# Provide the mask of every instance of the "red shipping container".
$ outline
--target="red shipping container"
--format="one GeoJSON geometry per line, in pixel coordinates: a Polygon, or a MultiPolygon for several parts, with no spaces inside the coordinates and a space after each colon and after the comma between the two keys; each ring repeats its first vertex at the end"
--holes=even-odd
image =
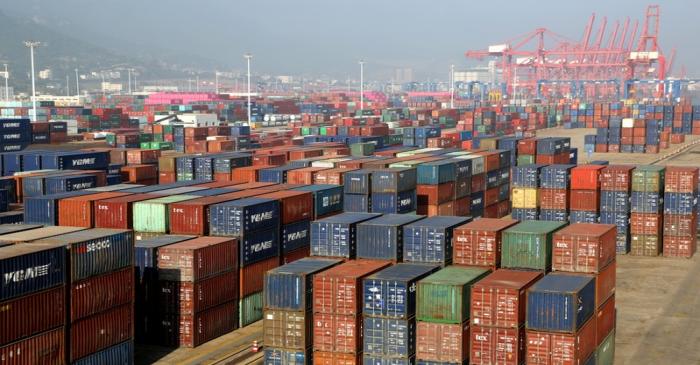
{"type": "Polygon", "coordinates": [[[534,161],[538,164],[554,164],[556,163],[555,159],[555,155],[545,155],[540,154],[536,155],[536,161],[534,161]]]}
{"type": "Polygon", "coordinates": [[[500,190],[499,187],[489,189],[485,190],[484,195],[484,204],[485,206],[489,206],[495,204],[499,201],[500,190]]]}
{"type": "Polygon", "coordinates": [[[498,217],[499,211],[499,206],[498,204],[494,204],[489,206],[484,207],[483,213],[483,217],[486,218],[500,218],[498,217]]]}
{"type": "Polygon", "coordinates": [[[668,257],[678,257],[691,258],[697,250],[697,241],[695,237],[689,238],[691,237],[663,236],[663,256],[668,257]]]}
{"type": "Polygon", "coordinates": [[[457,215],[456,210],[455,201],[451,201],[438,205],[418,205],[416,210],[417,214],[421,215],[434,216],[453,216],[457,215]]]}
{"type": "Polygon", "coordinates": [[[571,190],[597,190],[600,186],[600,180],[599,178],[601,170],[606,166],[598,165],[580,165],[571,169],[571,190]]]}
{"type": "Polygon", "coordinates": [[[437,185],[416,185],[417,201],[417,205],[438,205],[449,201],[454,200],[455,189],[454,182],[448,182],[437,185]]]}
{"type": "Polygon", "coordinates": [[[150,194],[135,194],[131,195],[101,200],[94,203],[94,219],[96,228],[132,229],[132,207],[134,202],[157,198],[158,196],[150,194]]]}
{"type": "Polygon", "coordinates": [[[168,281],[162,280],[158,282],[159,305],[158,309],[168,313],[187,315],[191,315],[221,304],[234,300],[238,300],[238,273],[236,269],[228,272],[194,282],[176,281],[168,281]]]}
{"type": "Polygon", "coordinates": [[[673,144],[677,144],[684,143],[685,141],[685,135],[681,134],[671,134],[670,137],[670,143],[673,144]]]}
{"type": "Polygon", "coordinates": [[[160,338],[165,344],[192,348],[237,329],[238,319],[238,301],[234,300],[192,315],[166,314],[160,323],[162,334],[160,338]]]}
{"type": "Polygon", "coordinates": [[[600,176],[601,190],[612,191],[629,191],[631,187],[631,176],[635,166],[617,165],[610,165],[601,170],[600,176]]]}
{"type": "Polygon", "coordinates": [[[517,328],[501,328],[476,326],[472,325],[471,330],[470,353],[470,364],[488,364],[511,365],[519,365],[524,363],[525,355],[525,335],[524,326],[517,328]]]}
{"type": "Polygon", "coordinates": [[[472,286],[470,303],[472,324],[485,327],[518,328],[525,323],[526,313],[526,290],[543,276],[541,272],[523,271],[501,269],[492,273],[472,286]]]}
{"type": "Polygon", "coordinates": [[[317,173],[314,180],[314,184],[320,184],[343,185],[344,183],[343,175],[347,172],[357,170],[352,168],[334,168],[321,171],[317,173]]]}
{"type": "Polygon", "coordinates": [[[127,150],[126,154],[127,156],[127,165],[153,164],[157,164],[159,158],[161,154],[160,150],[153,149],[149,150],[139,149],[134,150],[127,150]]]}
{"type": "Polygon", "coordinates": [[[663,218],[663,235],[666,236],[691,237],[695,237],[697,233],[697,214],[691,214],[685,215],[677,214],[666,214],[663,218]]]}
{"type": "Polygon", "coordinates": [[[600,307],[596,309],[595,315],[596,325],[596,347],[600,346],[600,345],[616,326],[615,327],[616,321],[615,296],[612,296],[600,307]]]}
{"type": "Polygon", "coordinates": [[[416,359],[438,362],[456,363],[461,364],[469,358],[469,322],[465,322],[461,324],[448,324],[425,322],[419,321],[416,325],[416,359]]]}
{"type": "Polygon", "coordinates": [[[592,211],[597,212],[599,209],[599,204],[600,190],[575,190],[571,189],[570,192],[570,198],[569,200],[570,210],[587,211],[592,211]]]}
{"type": "Polygon", "coordinates": [[[255,166],[250,166],[234,168],[231,173],[232,181],[237,183],[241,183],[258,182],[259,170],[269,168],[274,166],[268,165],[253,165],[255,166]]]}
{"type": "Polygon", "coordinates": [[[615,225],[607,224],[577,223],[565,227],[553,234],[552,270],[557,271],[588,273],[597,273],[615,259],[617,229],[615,225]]]}
{"type": "Polygon", "coordinates": [[[471,191],[472,193],[476,192],[483,191],[485,190],[486,182],[486,175],[487,174],[484,173],[480,174],[472,175],[471,184],[471,191]]]}
{"type": "Polygon", "coordinates": [[[74,322],[70,327],[70,351],[69,358],[71,362],[111,346],[133,338],[133,304],[129,303],[74,322]]]}
{"type": "Polygon", "coordinates": [[[536,151],[537,141],[535,138],[527,138],[529,139],[525,139],[519,140],[517,146],[518,154],[531,155],[536,155],[536,151]]]}
{"type": "Polygon", "coordinates": [[[58,221],[60,226],[70,226],[91,228],[94,227],[94,223],[95,202],[101,200],[131,195],[129,193],[111,192],[104,192],[87,195],[67,198],[59,200],[59,214],[58,221]]]}
{"type": "Polygon", "coordinates": [[[129,165],[121,168],[121,175],[123,180],[128,182],[135,183],[140,183],[144,181],[155,181],[159,176],[157,168],[157,165],[129,165]]]}
{"type": "Polygon", "coordinates": [[[500,156],[499,152],[492,151],[490,152],[477,152],[474,154],[484,156],[484,167],[486,172],[494,171],[500,168],[500,156]]]}
{"type": "Polygon", "coordinates": [[[666,168],[665,177],[665,192],[692,193],[698,190],[698,167],[676,167],[670,166],[666,168]]]}
{"type": "Polygon", "coordinates": [[[280,266],[280,261],[278,257],[271,258],[259,261],[239,269],[239,298],[243,298],[251,294],[263,291],[265,273],[270,270],[280,266]]]}
{"type": "Polygon", "coordinates": [[[71,284],[70,320],[73,322],[80,319],[124,304],[131,303],[134,299],[134,267],[129,267],[114,272],[88,278],[71,284]]]}
{"type": "Polygon", "coordinates": [[[310,256],[310,246],[304,246],[306,247],[301,247],[285,253],[281,257],[280,255],[282,265],[290,263],[301,259],[310,256]]]}
{"type": "Polygon", "coordinates": [[[483,218],[478,220],[462,225],[454,229],[453,234],[453,263],[457,265],[465,265],[486,266],[494,269],[500,266],[501,246],[501,235],[502,231],[518,223],[518,221],[511,219],[501,219],[483,218]]]}
{"type": "Polygon", "coordinates": [[[66,321],[65,312],[67,304],[65,295],[66,293],[64,286],[59,286],[54,288],[2,302],[0,305],[0,346],[14,341],[64,325],[66,321]]]}
{"type": "Polygon", "coordinates": [[[0,358],[5,363],[15,365],[58,365],[65,364],[65,329],[63,327],[50,331],[3,346],[0,346],[0,358]]]}
{"type": "Polygon", "coordinates": [[[174,172],[164,172],[160,171],[158,175],[158,183],[161,184],[167,184],[171,183],[176,182],[176,173],[174,172]]]}
{"type": "Polygon", "coordinates": [[[313,278],[313,313],[321,313],[343,315],[360,315],[362,310],[362,279],[391,265],[388,261],[366,260],[356,260],[346,262],[317,274],[313,278]]]}
{"type": "Polygon", "coordinates": [[[206,153],[207,151],[207,141],[205,140],[200,141],[196,141],[185,139],[185,153],[191,154],[202,153],[206,153]]]}
{"type": "Polygon", "coordinates": [[[286,153],[276,153],[274,154],[257,154],[253,156],[252,163],[253,166],[259,166],[263,165],[268,167],[284,165],[287,161],[286,153]]]}
{"type": "Polygon", "coordinates": [[[319,171],[327,170],[329,168],[321,167],[308,167],[304,168],[287,171],[287,182],[293,184],[298,184],[311,185],[314,183],[314,179],[316,175],[319,171]]]}
{"type": "Polygon", "coordinates": [[[362,351],[362,316],[346,315],[339,315],[323,313],[313,313],[313,347],[314,351],[322,351],[346,353],[356,353],[362,351]]]}
{"type": "Polygon", "coordinates": [[[188,281],[196,281],[238,268],[238,246],[236,238],[220,237],[199,237],[194,239],[177,243],[159,248],[158,253],[158,266],[160,279],[165,280],[188,281]]]}
{"type": "Polygon", "coordinates": [[[557,365],[574,365],[583,364],[596,349],[596,322],[593,317],[584,324],[576,334],[571,334],[548,332],[543,332],[528,330],[526,332],[526,360],[528,364],[557,365]]]}
{"type": "Polygon", "coordinates": [[[539,189],[539,203],[540,209],[567,210],[569,209],[569,203],[568,194],[569,192],[565,189],[539,189]]]}
{"type": "Polygon", "coordinates": [[[313,353],[313,365],[362,365],[362,353],[353,354],[332,352],[317,351],[313,353]]]}
{"type": "MultiPolygon", "coordinates": [[[[454,210],[455,216],[469,216],[470,212],[471,198],[468,196],[455,200],[454,205],[454,210]]],[[[508,201],[507,208],[507,209],[511,209],[508,201]]]]}
{"type": "Polygon", "coordinates": [[[314,207],[313,202],[313,196],[311,192],[299,191],[277,191],[257,196],[257,197],[262,198],[278,200],[280,206],[279,211],[281,224],[287,224],[313,218],[313,211],[314,207]]]}
{"type": "Polygon", "coordinates": [[[647,213],[630,213],[630,232],[633,234],[638,234],[659,235],[663,227],[662,221],[663,217],[661,214],[647,213]]]}

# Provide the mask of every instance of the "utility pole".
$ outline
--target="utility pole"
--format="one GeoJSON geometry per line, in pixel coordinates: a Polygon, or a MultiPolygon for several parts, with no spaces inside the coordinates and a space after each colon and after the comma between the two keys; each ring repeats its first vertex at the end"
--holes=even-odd
{"type": "Polygon", "coordinates": [[[366,63],[362,60],[359,61],[360,67],[360,110],[364,110],[364,103],[363,99],[364,91],[364,63],[366,63]]]}
{"type": "Polygon", "coordinates": [[[218,94],[219,94],[219,75],[218,71],[215,71],[215,93],[218,94]]]}
{"type": "Polygon", "coordinates": [[[196,92],[199,92],[200,91],[199,86],[199,76],[197,73],[196,78],[196,92]]]}
{"type": "Polygon", "coordinates": [[[26,47],[30,48],[31,75],[32,87],[32,109],[33,117],[32,121],[36,122],[37,118],[36,101],[35,75],[34,54],[34,48],[35,48],[41,45],[41,43],[37,41],[25,41],[24,43],[26,47]]]}
{"type": "Polygon", "coordinates": [[[250,53],[246,53],[244,56],[247,62],[247,99],[248,105],[247,107],[248,121],[249,126],[251,123],[251,65],[250,67],[251,60],[253,56],[250,53]]]}
{"type": "Polygon", "coordinates": [[[132,94],[131,77],[131,68],[129,68],[128,70],[127,68],[128,78],[128,94],[130,95],[132,94]]]}
{"type": "Polygon", "coordinates": [[[9,91],[9,85],[8,78],[9,80],[8,64],[6,63],[4,64],[5,74],[5,100],[9,101],[10,100],[9,91]]]}
{"type": "Polygon", "coordinates": [[[454,64],[452,64],[450,68],[451,72],[450,73],[450,92],[451,96],[450,103],[450,108],[453,109],[454,107],[454,88],[455,84],[454,77],[454,64]]]}
{"type": "Polygon", "coordinates": [[[70,96],[70,91],[69,80],[69,76],[67,73],[66,78],[66,96],[70,96]]]}
{"type": "Polygon", "coordinates": [[[76,68],[75,67],[76,84],[76,95],[80,96],[80,89],[79,80],[78,69],[76,68]]]}

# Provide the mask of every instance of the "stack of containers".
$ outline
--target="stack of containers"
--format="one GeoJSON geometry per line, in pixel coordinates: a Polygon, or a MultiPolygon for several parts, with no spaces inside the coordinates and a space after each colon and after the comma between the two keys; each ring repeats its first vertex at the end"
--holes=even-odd
{"type": "Polygon", "coordinates": [[[510,219],[482,218],[454,228],[453,245],[453,262],[455,265],[478,266],[490,268],[494,270],[500,266],[502,239],[502,232],[506,229],[518,223],[516,220],[510,219]]]}
{"type": "Polygon", "coordinates": [[[543,276],[542,272],[509,270],[504,269],[496,271],[472,286],[471,293],[471,319],[470,364],[520,364],[525,363],[525,320],[526,316],[525,307],[526,299],[525,294],[527,289],[543,276]]]}
{"type": "Polygon", "coordinates": [[[456,206],[455,201],[455,188],[456,166],[455,162],[451,160],[440,160],[421,164],[417,166],[417,194],[418,204],[417,208],[419,214],[431,216],[440,215],[460,215],[455,213],[456,206]]]}
{"type": "Polygon", "coordinates": [[[595,278],[590,275],[575,275],[560,273],[552,273],[539,280],[527,290],[526,345],[526,355],[527,363],[538,364],[587,364],[592,363],[596,346],[596,336],[595,303],[596,291],[595,278]]]}
{"type": "Polygon", "coordinates": [[[311,256],[337,257],[348,259],[353,259],[356,257],[358,236],[357,235],[357,227],[360,223],[380,216],[380,214],[374,213],[343,213],[315,221],[311,223],[311,256]]]}
{"type": "Polygon", "coordinates": [[[600,207],[600,223],[605,224],[612,224],[617,227],[616,250],[618,254],[625,254],[630,252],[630,231],[629,227],[630,209],[630,199],[632,183],[631,184],[633,166],[617,165],[609,165],[602,170],[600,178],[601,184],[600,207]]]}
{"type": "Polygon", "coordinates": [[[417,172],[416,168],[389,168],[376,170],[372,174],[371,211],[374,213],[415,213],[417,206],[416,192],[417,172]]]}
{"type": "Polygon", "coordinates": [[[533,138],[525,138],[517,141],[517,152],[516,165],[525,165],[532,164],[536,162],[537,149],[537,139],[533,138]]]}
{"type": "Polygon", "coordinates": [[[478,152],[475,154],[483,156],[484,160],[485,178],[483,189],[483,217],[494,218],[502,217],[508,214],[510,210],[510,151],[506,151],[494,150],[496,151],[478,152]]]}
{"type": "Polygon", "coordinates": [[[279,204],[280,218],[280,230],[279,234],[280,256],[289,258],[296,257],[304,257],[309,255],[309,233],[310,223],[313,216],[314,206],[314,201],[312,193],[308,191],[301,191],[289,190],[287,191],[278,191],[260,195],[259,198],[265,198],[278,200],[279,204]]]}
{"type": "Polygon", "coordinates": [[[511,183],[512,189],[511,197],[512,209],[511,215],[513,219],[522,221],[529,220],[537,220],[539,212],[538,208],[539,202],[539,190],[538,190],[541,171],[545,165],[539,164],[526,165],[516,166],[512,168],[512,179],[511,183]]]}
{"type": "Polygon", "coordinates": [[[0,359],[12,359],[13,363],[30,364],[48,363],[59,364],[65,362],[66,344],[65,333],[67,300],[66,293],[67,264],[64,247],[49,247],[21,244],[11,245],[0,248],[0,275],[11,280],[3,280],[3,289],[0,293],[0,326],[0,359]],[[21,271],[16,271],[22,267],[35,267],[47,270],[45,275],[20,277],[21,271]]]}
{"type": "Polygon", "coordinates": [[[630,251],[631,255],[658,256],[661,252],[663,246],[662,242],[663,218],[663,193],[665,177],[665,167],[645,165],[636,167],[632,174],[631,208],[630,221],[631,242],[630,251]]]}
{"type": "Polygon", "coordinates": [[[570,214],[569,219],[571,223],[597,223],[599,218],[600,182],[600,172],[606,166],[598,165],[580,165],[575,167],[571,171],[570,214]]]}
{"type": "Polygon", "coordinates": [[[364,279],[363,284],[363,364],[388,364],[407,365],[415,363],[416,338],[416,293],[415,288],[418,281],[436,271],[438,266],[402,263],[385,269],[364,279]]]}
{"type": "Polygon", "coordinates": [[[264,279],[264,310],[263,337],[265,341],[265,364],[284,364],[291,363],[312,364],[313,326],[313,318],[312,314],[313,300],[312,295],[315,275],[340,263],[341,260],[310,258],[305,258],[271,270],[266,273],[264,279]],[[299,362],[288,361],[291,357],[299,362]]]}
{"type": "Polygon", "coordinates": [[[262,295],[263,287],[260,279],[265,271],[279,266],[280,260],[279,236],[280,220],[279,202],[273,199],[253,198],[246,198],[210,206],[210,235],[215,236],[225,236],[238,238],[238,256],[240,292],[239,315],[240,319],[239,327],[243,327],[262,318],[262,295]]]}
{"type": "Polygon", "coordinates": [[[693,256],[696,250],[698,179],[698,167],[667,167],[665,177],[663,239],[663,255],[689,258],[693,256]]]}
{"type": "Polygon", "coordinates": [[[470,154],[456,157],[459,160],[465,160],[470,162],[471,173],[467,181],[469,181],[469,188],[461,188],[463,181],[457,180],[458,196],[461,189],[465,197],[469,197],[469,212],[472,217],[481,217],[484,213],[484,193],[486,185],[486,179],[485,160],[484,156],[470,154]]]}
{"type": "Polygon", "coordinates": [[[525,221],[507,229],[502,233],[503,237],[501,257],[501,268],[532,270],[547,272],[551,270],[552,238],[554,232],[565,226],[567,222],[547,221],[525,221]]]}
{"type": "MultiPolygon", "coordinates": [[[[98,228],[70,233],[37,240],[23,245],[47,248],[61,248],[66,256],[66,266],[69,270],[68,277],[69,291],[66,308],[70,308],[67,316],[69,325],[67,342],[67,359],[72,363],[108,350],[110,347],[128,342],[127,348],[133,350],[133,335],[134,275],[134,236],[131,230],[105,229],[98,228]]],[[[122,362],[129,362],[134,357],[133,352],[123,354],[122,362]]],[[[51,266],[45,269],[50,270],[52,276],[57,274],[51,266]]]]}
{"type": "Polygon", "coordinates": [[[358,170],[350,171],[345,174],[343,205],[343,210],[346,212],[363,212],[367,213],[372,211],[371,197],[372,191],[372,180],[373,170],[369,169],[362,169],[358,170]]]}
{"type": "Polygon", "coordinates": [[[238,324],[237,318],[238,304],[237,272],[238,268],[237,243],[235,239],[220,237],[201,237],[163,247],[158,250],[158,301],[161,315],[158,322],[158,338],[164,346],[195,347],[236,329],[238,324]]]}
{"type": "Polygon", "coordinates": [[[426,263],[435,265],[446,266],[452,264],[453,246],[453,232],[455,228],[470,221],[472,217],[440,216],[432,216],[404,226],[403,233],[403,261],[407,262],[426,263]]]}
{"type": "Polygon", "coordinates": [[[403,235],[404,226],[424,218],[425,216],[420,215],[402,214],[388,214],[362,222],[357,225],[357,258],[381,260],[386,260],[394,262],[401,262],[403,259],[403,247],[404,242],[403,235]]]}
{"type": "Polygon", "coordinates": [[[541,169],[539,197],[539,220],[568,222],[569,218],[569,192],[571,177],[571,170],[575,165],[559,164],[545,166],[541,169]]]}
{"type": "Polygon", "coordinates": [[[616,261],[616,226],[608,224],[595,224],[581,223],[568,226],[555,233],[553,239],[553,257],[552,270],[560,272],[564,272],[587,277],[594,276],[594,312],[591,321],[595,322],[594,349],[602,354],[598,357],[602,358],[603,352],[614,351],[614,335],[616,314],[615,309],[616,261]]]}
{"type": "Polygon", "coordinates": [[[570,162],[570,138],[566,137],[550,137],[546,138],[543,138],[536,140],[536,155],[535,162],[545,164],[566,164],[570,162]]]}
{"type": "Polygon", "coordinates": [[[313,281],[313,355],[314,363],[327,364],[361,364],[363,344],[362,339],[362,281],[365,277],[389,266],[387,261],[356,260],[347,262],[329,269],[314,276],[313,281]]]}
{"type": "Polygon", "coordinates": [[[312,193],[314,204],[313,215],[313,219],[320,219],[342,212],[343,208],[343,186],[327,184],[318,184],[316,185],[310,185],[302,186],[292,189],[299,191],[307,191],[312,193]]]}
{"type": "Polygon", "coordinates": [[[469,346],[470,328],[469,324],[470,312],[470,292],[474,284],[489,274],[490,270],[485,268],[449,266],[419,281],[417,288],[416,318],[417,322],[416,335],[416,360],[420,362],[462,364],[467,363],[469,359],[469,346]]]}

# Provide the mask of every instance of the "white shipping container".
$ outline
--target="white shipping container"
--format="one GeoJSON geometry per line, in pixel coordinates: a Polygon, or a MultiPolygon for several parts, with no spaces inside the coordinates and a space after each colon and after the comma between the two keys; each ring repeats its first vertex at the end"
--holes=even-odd
{"type": "Polygon", "coordinates": [[[625,128],[633,128],[634,126],[634,119],[632,118],[623,118],[622,123],[622,127],[625,128]]]}

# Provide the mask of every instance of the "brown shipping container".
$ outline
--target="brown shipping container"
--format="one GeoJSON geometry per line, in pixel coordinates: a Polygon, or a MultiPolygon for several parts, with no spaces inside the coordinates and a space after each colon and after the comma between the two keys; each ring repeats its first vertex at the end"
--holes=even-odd
{"type": "Polygon", "coordinates": [[[94,212],[95,228],[131,229],[133,220],[132,207],[134,202],[157,198],[158,196],[150,194],[136,194],[98,201],[94,203],[94,212]]]}
{"type": "Polygon", "coordinates": [[[186,315],[190,315],[227,302],[238,299],[238,273],[235,269],[228,272],[204,279],[196,282],[178,281],[170,281],[160,280],[158,284],[159,286],[159,305],[158,309],[168,313],[186,315]]]}
{"type": "Polygon", "coordinates": [[[313,321],[311,312],[303,312],[266,309],[263,314],[263,337],[265,340],[265,346],[272,347],[278,347],[303,351],[312,345],[313,327],[313,321]]]}
{"type": "Polygon", "coordinates": [[[425,322],[418,321],[416,327],[416,358],[422,360],[461,364],[469,358],[469,321],[459,324],[449,324],[425,322]]]}
{"type": "Polygon", "coordinates": [[[185,281],[196,281],[238,268],[238,246],[236,238],[220,237],[199,237],[194,239],[162,247],[158,251],[158,272],[161,280],[185,281]]]}
{"type": "Polygon", "coordinates": [[[698,187],[698,167],[676,167],[670,166],[666,168],[665,175],[665,192],[692,193],[696,191],[698,187]]]}
{"type": "Polygon", "coordinates": [[[655,234],[638,234],[632,233],[631,238],[631,247],[630,254],[638,256],[657,256],[660,254],[663,247],[662,236],[655,234]]]}
{"type": "Polygon", "coordinates": [[[68,198],[59,200],[59,214],[58,221],[60,226],[70,226],[92,228],[95,223],[94,214],[96,201],[131,195],[128,193],[110,192],[99,193],[68,198]]]}
{"type": "Polygon", "coordinates": [[[609,165],[602,170],[600,176],[601,190],[612,191],[629,191],[631,188],[631,176],[635,166],[619,165],[609,165]]]}
{"type": "Polygon", "coordinates": [[[314,180],[314,184],[321,184],[344,185],[344,174],[347,172],[357,170],[353,168],[335,168],[321,171],[317,173],[314,180]]]}
{"type": "Polygon", "coordinates": [[[509,328],[487,327],[472,325],[471,330],[470,353],[470,364],[488,364],[511,365],[519,365],[525,362],[525,333],[524,326],[517,328],[509,328]]]}
{"type": "Polygon", "coordinates": [[[235,300],[192,315],[166,314],[161,322],[162,340],[171,345],[186,347],[192,348],[237,329],[238,321],[238,301],[235,300]]]}
{"type": "Polygon", "coordinates": [[[571,211],[572,210],[589,211],[593,211],[597,212],[599,208],[599,204],[600,190],[570,190],[570,197],[569,202],[571,211]]]}
{"type": "Polygon", "coordinates": [[[0,346],[0,359],[3,364],[14,365],[58,365],[65,364],[65,332],[63,327],[50,331],[3,346],[0,346]]]}
{"type": "Polygon", "coordinates": [[[313,203],[313,196],[311,192],[299,191],[278,191],[256,196],[259,198],[264,198],[278,200],[280,205],[280,216],[281,224],[288,224],[308,219],[312,219],[314,206],[313,203]]]}
{"type": "Polygon", "coordinates": [[[346,315],[360,315],[362,310],[362,282],[363,278],[391,265],[387,261],[364,260],[357,260],[355,261],[349,261],[314,275],[313,280],[313,313],[320,313],[346,315]]]}
{"type": "Polygon", "coordinates": [[[177,234],[207,235],[209,228],[209,211],[210,205],[253,196],[268,193],[268,191],[255,189],[249,189],[225,194],[194,199],[170,204],[169,207],[169,215],[170,233],[177,234]]]}
{"type": "Polygon", "coordinates": [[[470,300],[471,320],[472,324],[477,326],[511,328],[518,328],[525,323],[526,313],[526,290],[543,276],[541,272],[500,269],[492,273],[472,286],[470,300]]]}
{"type": "Polygon", "coordinates": [[[313,347],[314,351],[323,351],[345,353],[353,353],[362,352],[363,347],[362,340],[362,316],[346,315],[340,315],[321,313],[313,313],[313,347]]]}
{"type": "Polygon", "coordinates": [[[139,149],[133,149],[131,150],[127,150],[127,164],[130,165],[151,164],[155,164],[159,162],[161,151],[153,149],[149,150],[139,149]]]}
{"type": "Polygon", "coordinates": [[[685,215],[677,214],[665,214],[663,222],[663,232],[664,236],[694,237],[696,236],[697,230],[697,214],[691,214],[685,215]]]}
{"type": "Polygon", "coordinates": [[[569,334],[549,332],[543,332],[526,330],[526,359],[528,364],[555,365],[570,365],[583,364],[596,349],[596,323],[593,317],[581,327],[577,334],[569,334]]]}
{"type": "Polygon", "coordinates": [[[501,247],[501,232],[506,229],[518,223],[518,220],[508,219],[483,218],[478,220],[465,224],[454,229],[453,238],[453,263],[457,265],[469,265],[484,266],[492,268],[496,268],[500,266],[501,247]]]}
{"type": "Polygon", "coordinates": [[[417,199],[417,203],[420,205],[438,205],[449,201],[454,200],[455,189],[454,188],[454,182],[449,182],[437,185],[417,185],[416,189],[417,199]]]}
{"type": "Polygon", "coordinates": [[[596,347],[600,346],[603,341],[611,332],[615,328],[616,320],[615,297],[611,296],[601,307],[597,308],[595,317],[596,321],[596,347]]]}
{"type": "Polygon", "coordinates": [[[161,172],[173,172],[173,174],[176,170],[176,159],[179,155],[169,155],[165,156],[162,156],[158,158],[158,170],[161,172]]]}
{"type": "Polygon", "coordinates": [[[232,170],[231,175],[232,176],[231,180],[237,183],[241,183],[258,182],[259,170],[269,168],[275,166],[267,165],[255,165],[253,166],[237,167],[232,170]]]}
{"type": "Polygon", "coordinates": [[[313,353],[313,365],[362,365],[362,353],[353,354],[332,352],[317,351],[313,353]]]}
{"type": "Polygon", "coordinates": [[[70,318],[71,322],[117,306],[133,302],[135,293],[134,278],[134,267],[129,267],[124,269],[110,273],[93,277],[71,284],[71,291],[70,318]]]}
{"type": "Polygon", "coordinates": [[[609,298],[615,293],[616,287],[616,261],[612,261],[609,265],[602,269],[596,276],[595,284],[596,296],[595,300],[596,308],[600,307],[609,298]]]}
{"type": "Polygon", "coordinates": [[[308,246],[301,247],[285,253],[281,257],[280,255],[281,261],[280,259],[282,265],[290,263],[301,259],[310,256],[310,246],[306,245],[308,246]]]}
{"type": "Polygon", "coordinates": [[[71,362],[111,346],[127,340],[133,337],[133,304],[129,303],[94,315],[74,322],[70,327],[70,353],[69,358],[71,362]]]}
{"type": "Polygon", "coordinates": [[[304,168],[293,170],[287,172],[287,182],[293,184],[301,184],[310,185],[314,183],[314,179],[317,173],[324,170],[329,169],[325,167],[307,167],[304,168]]]}
{"type": "Polygon", "coordinates": [[[129,165],[121,168],[122,179],[130,182],[135,183],[143,181],[154,180],[159,177],[156,165],[129,165]]]}
{"type": "Polygon", "coordinates": [[[647,213],[630,213],[630,231],[632,234],[659,235],[663,228],[663,217],[661,214],[647,213]]]}
{"type": "Polygon", "coordinates": [[[264,277],[266,272],[279,266],[280,266],[280,261],[278,257],[274,257],[265,260],[256,262],[239,269],[239,298],[243,298],[251,294],[263,291],[264,283],[264,277]]]}
{"type": "Polygon", "coordinates": [[[586,223],[578,223],[567,226],[553,234],[552,270],[557,271],[588,273],[597,273],[615,259],[617,230],[615,225],[586,223]]]}
{"type": "Polygon", "coordinates": [[[161,171],[158,175],[158,183],[161,184],[167,184],[176,182],[176,173],[174,172],[165,172],[161,171]]]}
{"type": "Polygon", "coordinates": [[[64,286],[60,286],[37,293],[24,296],[0,303],[0,346],[10,343],[19,339],[65,325],[66,292],[64,286]]]}
{"type": "Polygon", "coordinates": [[[564,189],[539,189],[539,203],[540,209],[566,210],[570,209],[569,208],[568,190],[564,189]]]}
{"type": "Polygon", "coordinates": [[[666,257],[678,257],[691,258],[695,253],[697,249],[697,241],[695,237],[691,238],[687,237],[667,236],[663,236],[663,255],[666,257]]]}

